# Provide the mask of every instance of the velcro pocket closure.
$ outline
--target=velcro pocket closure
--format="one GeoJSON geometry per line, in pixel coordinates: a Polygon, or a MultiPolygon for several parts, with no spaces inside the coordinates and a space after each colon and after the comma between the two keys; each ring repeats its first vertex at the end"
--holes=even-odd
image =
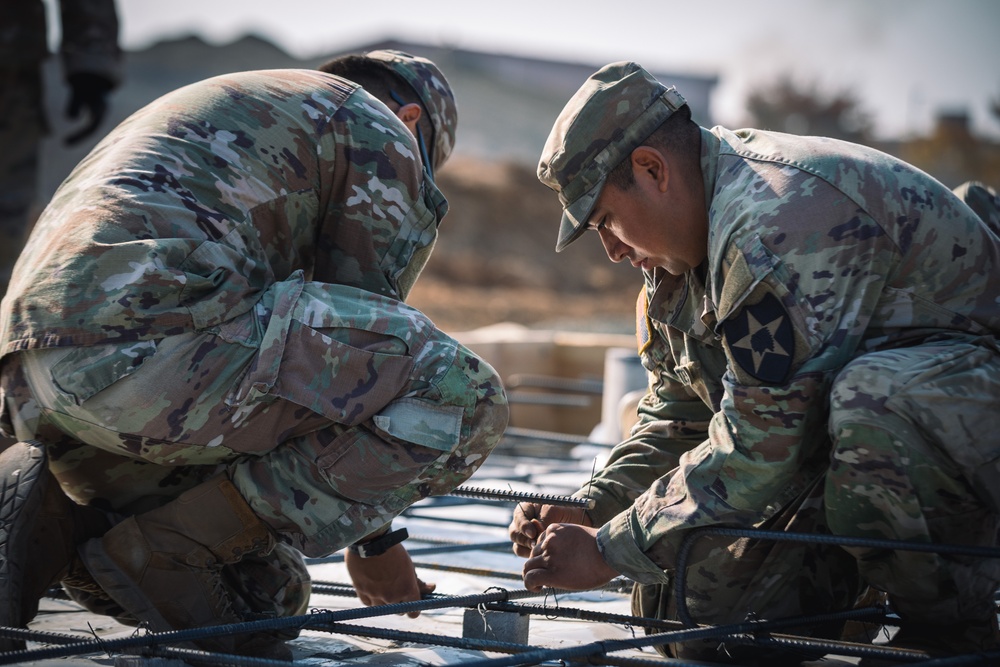
{"type": "Polygon", "coordinates": [[[379,429],[396,438],[445,452],[451,452],[459,445],[464,410],[461,406],[451,405],[440,405],[416,398],[402,398],[389,404],[372,418],[374,425],[379,429]]]}

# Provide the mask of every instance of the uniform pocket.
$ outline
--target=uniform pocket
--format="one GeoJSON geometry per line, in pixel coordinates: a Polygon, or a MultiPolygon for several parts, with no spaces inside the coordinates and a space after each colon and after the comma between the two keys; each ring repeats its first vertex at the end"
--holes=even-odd
{"type": "Polygon", "coordinates": [[[50,371],[54,385],[71,399],[78,406],[101,391],[138,370],[144,361],[155,353],[157,348],[157,341],[139,341],[129,344],[72,348],[57,362],[51,366],[50,371]]]}
{"type": "Polygon", "coordinates": [[[276,381],[270,393],[307,408],[345,426],[353,426],[371,417],[399,394],[408,383],[413,366],[413,359],[407,356],[388,354],[351,346],[293,320],[287,330],[281,362],[276,381]]]}
{"type": "Polygon", "coordinates": [[[422,492],[414,482],[421,474],[443,455],[440,450],[393,438],[385,438],[366,428],[360,426],[349,429],[328,446],[317,460],[319,472],[338,496],[367,505],[377,505],[393,515],[429,492],[422,492]]]}

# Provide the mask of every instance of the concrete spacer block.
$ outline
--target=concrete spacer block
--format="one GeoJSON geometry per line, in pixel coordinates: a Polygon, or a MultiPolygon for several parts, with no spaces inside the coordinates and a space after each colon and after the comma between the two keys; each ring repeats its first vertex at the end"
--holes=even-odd
{"type": "Polygon", "coordinates": [[[482,639],[512,643],[527,644],[529,631],[529,615],[522,615],[514,612],[494,611],[482,611],[478,609],[465,609],[463,624],[463,638],[474,639],[482,639]]]}

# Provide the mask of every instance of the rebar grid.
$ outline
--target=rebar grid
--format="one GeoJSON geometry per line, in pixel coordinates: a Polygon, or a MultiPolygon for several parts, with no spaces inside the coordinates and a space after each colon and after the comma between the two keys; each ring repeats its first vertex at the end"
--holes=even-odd
{"type": "MultiPolygon", "coordinates": [[[[245,634],[270,630],[311,628],[316,625],[328,624],[341,621],[392,615],[399,615],[449,607],[476,607],[483,603],[549,595],[552,591],[539,591],[495,589],[494,591],[475,595],[430,597],[416,601],[332,611],[319,611],[306,615],[220,625],[139,635],[115,639],[83,640],[62,646],[16,651],[0,654],[0,664],[12,664],[29,660],[39,660],[65,657],[95,652],[122,651],[137,648],[191,641],[211,637],[245,634]]],[[[0,627],[0,636],[16,637],[23,629],[0,627]]]]}
{"type": "MultiPolygon", "coordinates": [[[[0,636],[61,645],[0,654],[0,664],[116,651],[209,664],[227,664],[254,667],[272,667],[289,663],[265,659],[206,652],[164,645],[203,638],[286,628],[300,628],[487,651],[515,653],[510,657],[460,663],[480,667],[502,667],[506,665],[529,665],[551,660],[568,661],[599,659],[604,664],[627,666],[696,664],[675,660],[648,660],[610,655],[617,651],[708,638],[726,642],[817,654],[884,658],[939,667],[1000,663],[1000,650],[974,655],[932,659],[914,651],[789,635],[772,634],[774,630],[799,627],[836,620],[869,620],[892,625],[881,607],[818,615],[697,627],[686,608],[686,574],[692,549],[698,538],[712,534],[743,538],[904,550],[994,558],[1000,557],[1000,548],[931,544],[892,540],[721,527],[710,527],[693,530],[678,551],[676,586],[679,622],[601,612],[512,603],[511,600],[569,591],[508,591],[501,589],[475,596],[449,596],[434,594],[416,602],[334,611],[322,611],[307,615],[122,638],[91,640],[76,636],[0,627],[0,636]],[[594,642],[578,647],[548,648],[385,629],[356,625],[342,621],[453,607],[473,607],[524,614],[568,617],[665,631],[640,638],[594,642]]],[[[509,548],[509,541],[454,544],[411,550],[411,554],[509,548]]],[[[418,562],[415,566],[495,577],[520,578],[520,574],[418,562]]],[[[315,592],[336,595],[355,595],[351,585],[315,581],[315,592]]],[[[627,580],[616,580],[616,587],[632,586],[627,580]]],[[[312,559],[308,562],[331,562],[326,559],[312,559]]],[[[418,516],[437,520],[441,517],[418,516]]]]}
{"type": "MultiPolygon", "coordinates": [[[[551,649],[542,649],[505,658],[489,659],[462,663],[467,667],[512,667],[520,665],[532,665],[551,660],[568,660],[589,658],[623,650],[691,641],[699,639],[714,639],[725,640],[731,637],[752,636],[786,628],[805,627],[856,618],[856,610],[823,614],[805,615],[793,618],[762,621],[746,621],[738,623],[661,632],[642,637],[594,642],[574,647],[551,649]]],[[[911,652],[873,646],[840,642],[838,646],[844,655],[898,659],[911,658],[911,652]]],[[[803,646],[812,642],[810,638],[799,638],[803,646]]],[[[832,642],[823,642],[817,649],[827,647],[832,642]]]]}

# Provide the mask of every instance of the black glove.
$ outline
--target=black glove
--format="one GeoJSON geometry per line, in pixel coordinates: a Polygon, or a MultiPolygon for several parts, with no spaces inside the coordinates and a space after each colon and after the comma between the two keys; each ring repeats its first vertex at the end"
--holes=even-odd
{"type": "Polygon", "coordinates": [[[66,111],[67,118],[75,119],[80,116],[81,111],[86,111],[89,117],[86,124],[80,129],[65,138],[65,145],[71,145],[76,144],[93,133],[102,121],[108,109],[107,95],[114,87],[113,81],[102,75],[91,73],[76,73],[68,76],[68,82],[71,88],[71,95],[66,111]]]}

